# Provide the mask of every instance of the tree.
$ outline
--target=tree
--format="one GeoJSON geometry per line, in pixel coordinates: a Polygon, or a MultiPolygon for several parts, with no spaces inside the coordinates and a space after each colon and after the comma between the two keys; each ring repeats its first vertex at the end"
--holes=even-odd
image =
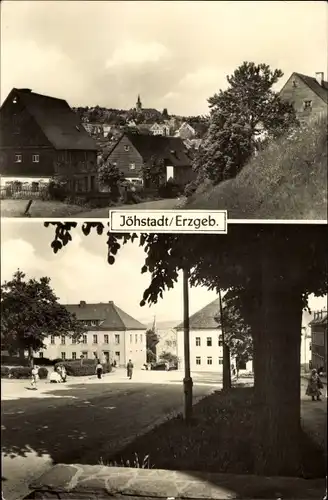
{"type": "Polygon", "coordinates": [[[156,333],[154,329],[155,328],[151,328],[146,331],[146,337],[147,357],[147,362],[150,363],[154,361],[156,361],[157,356],[156,355],[156,347],[159,341],[158,335],[156,333]]]}
{"type": "Polygon", "coordinates": [[[163,361],[167,362],[176,366],[178,366],[178,356],[170,352],[166,351],[163,351],[160,356],[160,360],[163,361]]]}
{"type": "MultiPolygon", "coordinates": [[[[299,472],[300,462],[300,348],[302,311],[310,293],[324,296],[328,286],[326,268],[328,249],[325,225],[274,224],[270,225],[231,225],[227,235],[140,234],[139,242],[145,249],[147,254],[141,273],[149,272],[151,277],[150,285],[144,292],[141,305],[156,303],[166,290],[173,287],[179,276],[179,272],[187,263],[190,270],[190,284],[206,286],[210,290],[226,289],[240,287],[239,299],[243,316],[251,328],[254,345],[254,364],[255,396],[257,404],[257,415],[254,432],[257,440],[254,444],[255,467],[258,474],[279,475],[292,475],[299,472]]],[[[108,231],[108,264],[114,264],[117,253],[122,245],[139,238],[136,234],[114,234],[108,231]]],[[[52,247],[56,253],[71,240],[70,232],[78,223],[45,223],[47,228],[50,224],[57,226],[52,247]]],[[[100,223],[85,223],[81,229],[86,236],[95,227],[100,235],[106,227],[100,223]]]]}
{"type": "Polygon", "coordinates": [[[98,168],[98,176],[99,184],[108,188],[114,197],[118,197],[119,193],[119,183],[123,181],[125,177],[123,173],[119,169],[116,165],[111,164],[109,161],[105,162],[102,160],[98,168]]]}
{"type": "Polygon", "coordinates": [[[283,75],[281,70],[271,70],[268,65],[245,62],[226,78],[230,86],[225,90],[218,93],[208,99],[211,112],[209,128],[199,152],[194,161],[193,167],[199,176],[199,184],[205,178],[209,179],[215,184],[227,179],[235,177],[256,150],[261,147],[261,137],[274,138],[284,133],[293,126],[297,124],[296,116],[292,105],[281,100],[273,87],[283,75]]]}
{"type": "Polygon", "coordinates": [[[165,181],[165,164],[164,159],[153,155],[148,161],[144,163],[143,168],[143,178],[146,186],[153,185],[158,189],[165,181]]]}
{"type": "Polygon", "coordinates": [[[80,324],[74,315],[70,314],[64,306],[58,303],[58,299],[50,286],[50,278],[46,277],[26,280],[24,273],[19,270],[14,273],[12,280],[1,285],[1,333],[2,347],[12,354],[19,354],[23,359],[27,350],[30,363],[33,363],[33,353],[45,348],[44,341],[49,335],[59,336],[66,335],[78,340],[84,331],[84,327],[80,324]]]}
{"type": "Polygon", "coordinates": [[[169,116],[167,108],[164,108],[162,112],[162,118],[165,120],[169,119],[169,116]]]}

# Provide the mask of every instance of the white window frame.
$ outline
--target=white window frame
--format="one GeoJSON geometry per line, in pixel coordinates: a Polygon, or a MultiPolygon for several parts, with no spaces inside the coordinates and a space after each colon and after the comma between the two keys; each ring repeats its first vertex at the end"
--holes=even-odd
{"type": "Polygon", "coordinates": [[[201,345],[201,339],[200,337],[196,337],[195,342],[196,347],[200,347],[201,345]]]}
{"type": "Polygon", "coordinates": [[[127,153],[130,149],[130,146],[129,145],[125,145],[124,148],[124,149],[127,153]]]}
{"type": "Polygon", "coordinates": [[[72,360],[76,360],[77,358],[77,353],[76,352],[72,352],[72,360]]]}
{"type": "Polygon", "coordinates": [[[61,358],[62,360],[66,360],[66,352],[61,352],[61,358]]]}
{"type": "Polygon", "coordinates": [[[83,344],[87,344],[87,335],[85,334],[83,334],[82,341],[83,344]]]}
{"type": "Polygon", "coordinates": [[[131,170],[135,170],[136,168],[135,163],[130,163],[129,166],[130,171],[131,170]]]}
{"type": "Polygon", "coordinates": [[[207,365],[212,365],[213,364],[213,360],[211,356],[208,356],[207,359],[207,365]]]}
{"type": "Polygon", "coordinates": [[[196,365],[199,366],[201,365],[201,357],[200,356],[196,356],[196,365]]]}
{"type": "Polygon", "coordinates": [[[39,163],[40,159],[40,155],[38,154],[33,154],[32,157],[32,162],[35,163],[39,163]]]}
{"type": "Polygon", "coordinates": [[[98,344],[98,335],[97,334],[93,334],[93,344],[98,344]]]}
{"type": "Polygon", "coordinates": [[[53,345],[55,344],[55,337],[56,336],[52,335],[50,337],[50,344],[53,345]]]}
{"type": "Polygon", "coordinates": [[[120,336],[119,334],[115,334],[115,345],[120,345],[120,336]]]}
{"type": "Polygon", "coordinates": [[[22,154],[15,154],[15,157],[14,162],[17,163],[22,163],[22,154]]]}
{"type": "Polygon", "coordinates": [[[213,346],[212,337],[207,337],[206,341],[206,345],[207,347],[211,347],[213,346]]]}
{"type": "Polygon", "coordinates": [[[223,365],[223,357],[219,357],[219,365],[223,365]]]}
{"type": "Polygon", "coordinates": [[[105,344],[109,344],[109,335],[108,334],[104,334],[104,342],[105,344]]]}
{"type": "Polygon", "coordinates": [[[61,345],[66,345],[66,336],[65,335],[61,335],[61,345]]]}

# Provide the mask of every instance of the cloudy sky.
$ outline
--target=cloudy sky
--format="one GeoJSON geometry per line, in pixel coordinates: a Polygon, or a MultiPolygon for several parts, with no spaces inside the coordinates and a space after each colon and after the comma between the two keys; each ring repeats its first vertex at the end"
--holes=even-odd
{"type": "Polygon", "coordinates": [[[281,68],[285,75],[281,84],[295,71],[310,75],[327,69],[327,5],[325,1],[242,1],[118,1],[17,1],[3,0],[1,16],[1,101],[13,87],[26,87],[38,92],[65,98],[71,106],[96,105],[127,109],[133,107],[140,92],[144,107],[168,108],[171,113],[189,115],[208,113],[207,98],[225,86],[227,76],[244,61],[265,62],[273,68],[281,68]]]}
{"type": "MultiPolygon", "coordinates": [[[[49,276],[54,290],[62,303],[77,303],[81,300],[88,302],[107,302],[112,300],[127,313],[144,322],[151,322],[155,314],[158,321],[182,321],[182,282],[181,278],[174,288],[164,294],[164,298],[155,306],[139,306],[142,295],[149,283],[149,274],[141,274],[140,270],[144,262],[144,251],[135,243],[126,245],[119,253],[116,263],[112,266],[107,265],[107,254],[106,235],[98,236],[95,232],[86,237],[81,232],[80,224],[73,232],[73,240],[55,256],[50,247],[54,234],[54,228],[46,228],[40,220],[21,221],[16,219],[1,219],[1,282],[9,280],[18,267],[29,277],[49,276]]],[[[190,289],[190,313],[192,314],[217,298],[216,294],[200,287],[190,289]]],[[[311,298],[310,305],[313,310],[326,308],[327,298],[311,298]]]]}

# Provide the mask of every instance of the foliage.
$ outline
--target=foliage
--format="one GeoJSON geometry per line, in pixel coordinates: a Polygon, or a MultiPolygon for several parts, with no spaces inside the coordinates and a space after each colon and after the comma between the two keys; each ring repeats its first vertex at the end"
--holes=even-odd
{"type": "Polygon", "coordinates": [[[224,329],[224,339],[229,348],[230,354],[240,361],[248,362],[253,357],[253,343],[250,326],[245,321],[241,313],[240,306],[239,288],[235,288],[228,291],[225,295],[223,301],[223,318],[218,314],[217,319],[219,326],[224,329]]]}
{"type": "Polygon", "coordinates": [[[50,199],[52,200],[59,201],[63,202],[67,196],[68,191],[67,188],[67,184],[64,180],[52,179],[49,183],[47,187],[47,193],[50,199]]]}
{"type": "Polygon", "coordinates": [[[42,379],[47,379],[48,375],[48,369],[44,367],[40,367],[38,371],[39,378],[42,379]]]}
{"type": "Polygon", "coordinates": [[[176,366],[178,365],[178,360],[179,362],[178,356],[170,352],[166,351],[165,351],[161,353],[160,357],[160,361],[163,361],[168,362],[176,366]]]}
{"type": "Polygon", "coordinates": [[[31,377],[32,371],[30,367],[20,366],[16,366],[18,367],[12,367],[10,370],[10,372],[9,377],[15,379],[27,379],[31,377]]]}
{"type": "Polygon", "coordinates": [[[298,123],[292,105],[282,101],[277,93],[273,91],[273,87],[283,75],[282,70],[271,70],[268,65],[245,62],[227,78],[229,85],[228,90],[221,91],[208,99],[211,111],[210,126],[199,151],[195,158],[193,166],[199,177],[199,184],[205,178],[209,178],[214,184],[235,177],[256,150],[261,147],[262,138],[275,138],[286,132],[291,127],[298,123]]]}
{"type": "MultiPolygon", "coordinates": [[[[58,366],[64,366],[66,370],[67,376],[90,376],[95,375],[95,370],[96,364],[94,360],[84,360],[82,365],[80,361],[68,362],[64,361],[57,363],[54,367],[55,370],[57,370],[58,366]],[[84,362],[89,361],[89,364],[84,362]]],[[[112,370],[112,366],[108,363],[103,363],[103,373],[110,373],[112,370]]]]}
{"type": "Polygon", "coordinates": [[[1,365],[1,378],[9,378],[10,370],[11,369],[7,366],[5,366],[1,365]]]}
{"type": "Polygon", "coordinates": [[[159,338],[155,331],[154,326],[146,331],[146,339],[147,357],[147,361],[148,363],[152,362],[156,360],[156,347],[159,341],[159,338]]]}
{"type": "Polygon", "coordinates": [[[116,165],[111,164],[110,162],[101,160],[101,162],[98,168],[98,176],[99,184],[106,187],[110,189],[114,196],[118,195],[119,189],[118,187],[120,182],[124,181],[124,175],[119,169],[116,165]]]}
{"type": "Polygon", "coordinates": [[[75,315],[71,315],[63,305],[59,304],[58,299],[50,286],[50,278],[44,276],[38,280],[34,279],[25,280],[25,274],[19,270],[14,273],[12,280],[1,285],[1,332],[2,348],[7,350],[11,354],[28,350],[30,361],[34,353],[45,347],[44,340],[50,335],[60,336],[65,335],[78,339],[84,331],[84,327],[77,321],[75,315]]]}
{"type": "Polygon", "coordinates": [[[143,164],[142,172],[144,183],[146,187],[153,185],[158,189],[165,181],[165,163],[163,158],[153,155],[148,161],[143,164]]]}

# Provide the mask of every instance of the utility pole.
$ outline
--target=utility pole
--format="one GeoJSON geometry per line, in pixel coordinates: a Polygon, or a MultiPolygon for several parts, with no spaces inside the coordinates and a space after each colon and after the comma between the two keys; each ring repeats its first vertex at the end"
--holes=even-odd
{"type": "Polygon", "coordinates": [[[222,301],[221,289],[219,289],[219,293],[220,315],[220,320],[222,333],[223,353],[223,390],[227,390],[231,388],[231,380],[230,357],[230,349],[226,343],[225,330],[223,310],[222,301]]]}
{"type": "Polygon", "coordinates": [[[192,415],[193,383],[191,376],[190,369],[190,340],[189,317],[189,268],[185,267],[183,269],[183,305],[184,327],[184,358],[185,362],[184,365],[185,373],[183,381],[184,393],[184,418],[188,423],[191,419],[192,415]]]}

